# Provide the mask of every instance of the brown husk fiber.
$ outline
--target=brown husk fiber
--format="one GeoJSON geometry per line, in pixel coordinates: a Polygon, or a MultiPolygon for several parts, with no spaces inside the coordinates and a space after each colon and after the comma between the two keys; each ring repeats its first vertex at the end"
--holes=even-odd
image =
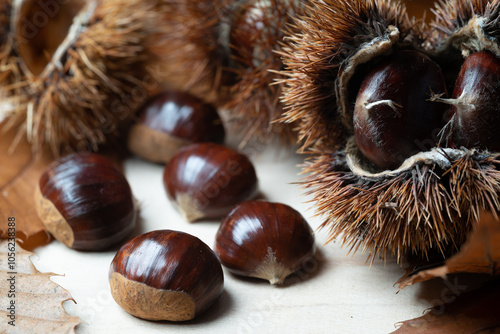
{"type": "MultiPolygon", "coordinates": [[[[0,77],[0,93],[3,111],[7,117],[4,129],[19,128],[20,135],[26,135],[36,151],[48,145],[54,153],[79,150],[95,150],[110,137],[117,135],[119,125],[132,117],[135,111],[152,92],[159,89],[159,83],[153,75],[157,71],[150,47],[157,42],[158,35],[162,33],[163,14],[169,8],[156,1],[141,1],[111,0],[94,2],[95,8],[83,7],[80,13],[87,12],[89,17],[83,20],[79,31],[63,43],[60,56],[52,59],[41,73],[32,73],[29,65],[20,53],[21,47],[36,48],[34,42],[24,40],[20,29],[11,24],[12,1],[2,1],[0,16],[0,46],[2,73],[0,77]]],[[[71,0],[64,5],[80,7],[81,1],[71,0]]],[[[50,39],[52,35],[50,31],[43,36],[50,39]]],[[[54,57],[44,51],[47,58],[54,57]]],[[[53,29],[64,29],[55,25],[53,29]]],[[[34,6],[35,2],[25,2],[34,6]]]]}

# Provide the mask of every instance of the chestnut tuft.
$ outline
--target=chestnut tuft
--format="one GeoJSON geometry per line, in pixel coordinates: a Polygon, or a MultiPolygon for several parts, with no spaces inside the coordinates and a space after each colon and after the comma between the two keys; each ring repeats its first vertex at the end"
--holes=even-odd
{"type": "Polygon", "coordinates": [[[452,133],[450,146],[459,148],[460,147],[487,149],[494,152],[500,152],[500,138],[497,127],[500,123],[500,114],[497,109],[500,104],[500,59],[488,51],[480,51],[472,54],[465,59],[456,81],[452,99],[442,101],[452,104],[450,111],[451,119],[451,129],[452,133]]]}
{"type": "Polygon", "coordinates": [[[404,50],[395,53],[378,64],[362,81],[355,105],[354,116],[354,134],[360,150],[364,156],[380,169],[394,169],[400,166],[405,159],[421,151],[430,150],[437,143],[438,134],[445,122],[446,105],[429,100],[433,94],[444,94],[446,90],[445,82],[439,66],[420,51],[404,50]]]}
{"type": "Polygon", "coordinates": [[[250,160],[245,156],[227,147],[211,143],[201,143],[188,146],[180,150],[165,167],[163,179],[167,194],[170,200],[176,203],[186,220],[190,222],[204,218],[220,218],[227,214],[237,204],[255,197],[258,191],[258,183],[255,170],[250,160]]]}
{"type": "Polygon", "coordinates": [[[225,218],[220,226],[216,236],[215,251],[221,262],[230,272],[239,275],[261,278],[267,280],[272,284],[282,284],[285,278],[299,269],[302,265],[313,257],[315,249],[314,236],[310,227],[301,214],[289,206],[282,204],[263,201],[248,201],[240,204],[225,218]]]}
{"type": "Polygon", "coordinates": [[[197,238],[186,233],[168,230],[158,230],[141,235],[134,238],[123,245],[112,261],[109,272],[110,287],[113,298],[125,311],[137,317],[149,320],[155,320],[184,321],[192,319],[212,305],[222,293],[224,280],[221,265],[215,254],[207,245],[197,238]]]}
{"type": "Polygon", "coordinates": [[[58,240],[71,248],[79,250],[102,250],[114,245],[123,240],[131,233],[135,226],[136,212],[135,204],[131,189],[125,177],[110,160],[100,155],[88,153],[82,154],[75,153],[67,156],[54,163],[42,174],[35,192],[35,200],[37,212],[41,220],[49,232],[58,240]]]}
{"type": "Polygon", "coordinates": [[[131,127],[128,139],[128,146],[131,152],[145,159],[155,162],[168,162],[171,158],[181,147],[198,142],[213,142],[221,144],[224,142],[225,134],[223,123],[214,107],[187,93],[175,91],[166,91],[150,100],[138,113],[138,122],[131,127]]]}

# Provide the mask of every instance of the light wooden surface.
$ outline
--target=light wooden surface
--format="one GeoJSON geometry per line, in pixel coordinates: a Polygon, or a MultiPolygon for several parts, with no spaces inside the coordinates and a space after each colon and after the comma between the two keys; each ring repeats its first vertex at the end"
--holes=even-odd
{"type": "MultiPolygon", "coordinates": [[[[65,306],[71,315],[79,316],[84,323],[78,327],[77,333],[187,333],[281,333],[285,331],[292,333],[387,333],[393,331],[397,322],[420,316],[425,309],[440,303],[440,293],[448,288],[441,280],[405,289],[399,294],[393,285],[403,272],[399,265],[390,259],[386,264],[377,262],[370,267],[365,262],[367,254],[347,255],[348,251],[337,242],[324,245],[328,236],[326,229],[315,232],[320,256],[299,275],[290,278],[284,287],[274,287],[265,282],[238,278],[225,271],[225,290],[219,301],[209,310],[193,321],[184,323],[157,323],[140,320],[124,312],[111,298],[108,280],[108,268],[116,250],[100,253],[89,253],[73,251],[56,241],[35,251],[38,256],[33,259],[35,265],[41,272],[52,272],[63,275],[52,279],[69,290],[77,303],[66,301],[65,306]]],[[[194,234],[212,247],[218,226],[217,221],[202,221],[188,224],[167,200],[162,183],[162,167],[137,159],[130,159],[124,167],[134,193],[142,206],[140,233],[158,229],[175,229],[194,234]]],[[[296,165],[301,163],[301,156],[283,153],[277,158],[275,149],[269,148],[264,152],[252,157],[256,167],[262,193],[269,200],[289,204],[301,212],[309,221],[314,230],[322,220],[313,217],[314,213],[298,185],[292,183],[298,181],[300,169],[296,165]]]]}

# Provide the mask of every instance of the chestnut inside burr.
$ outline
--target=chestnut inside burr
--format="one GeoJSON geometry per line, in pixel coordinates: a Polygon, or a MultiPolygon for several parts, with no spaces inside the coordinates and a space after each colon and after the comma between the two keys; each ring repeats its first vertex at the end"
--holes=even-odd
{"type": "Polygon", "coordinates": [[[448,130],[451,131],[449,146],[457,148],[461,147],[485,149],[494,152],[500,152],[500,137],[498,133],[498,126],[500,122],[500,114],[497,109],[500,104],[500,59],[488,51],[480,51],[472,54],[466,58],[459,73],[451,99],[442,99],[442,101],[450,104],[450,126],[448,130]]]}
{"type": "Polygon", "coordinates": [[[353,119],[354,125],[354,132],[358,146],[364,156],[380,169],[394,169],[401,165],[405,159],[422,151],[427,151],[434,147],[439,140],[439,133],[445,123],[446,106],[440,102],[430,100],[433,95],[446,95],[446,87],[444,78],[438,65],[428,57],[421,52],[409,50],[402,50],[396,52],[379,63],[365,76],[361,84],[356,100],[353,119]]]}
{"type": "Polygon", "coordinates": [[[256,4],[246,4],[241,6],[236,12],[232,24],[230,40],[231,50],[234,58],[243,66],[248,63],[257,62],[256,67],[262,59],[254,59],[254,53],[257,42],[257,40],[261,34],[263,29],[271,29],[271,27],[266,27],[265,17],[263,13],[267,4],[257,1],[256,4]]]}

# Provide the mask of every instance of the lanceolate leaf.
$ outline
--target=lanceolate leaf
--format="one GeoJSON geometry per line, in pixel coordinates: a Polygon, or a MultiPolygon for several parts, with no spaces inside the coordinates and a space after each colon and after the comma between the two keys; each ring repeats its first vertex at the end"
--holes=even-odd
{"type": "Polygon", "coordinates": [[[445,261],[443,265],[436,267],[419,271],[402,277],[397,283],[400,290],[408,286],[437,277],[444,277],[448,274],[455,273],[481,273],[495,275],[500,275],[500,220],[490,213],[482,212],[479,221],[474,229],[469,235],[466,243],[461,247],[460,251],[445,261]]]}

